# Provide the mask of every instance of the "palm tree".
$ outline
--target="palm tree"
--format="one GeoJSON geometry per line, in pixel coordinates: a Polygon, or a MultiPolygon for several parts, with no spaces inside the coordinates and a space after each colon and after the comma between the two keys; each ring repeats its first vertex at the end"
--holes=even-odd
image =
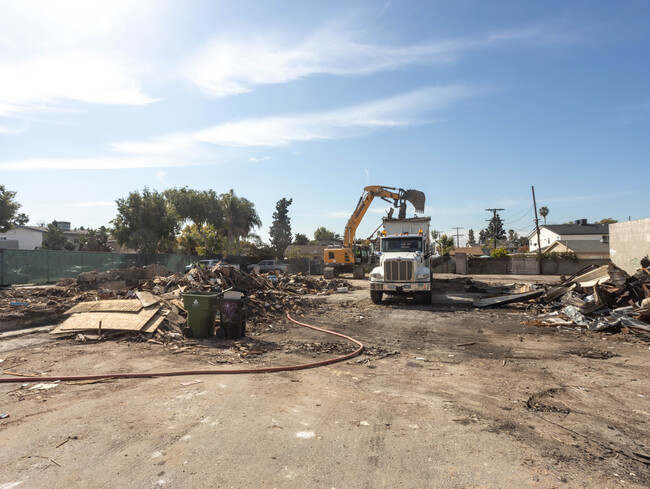
{"type": "Polygon", "coordinates": [[[544,206],[539,209],[540,216],[541,215],[544,219],[544,225],[546,225],[546,217],[549,213],[549,211],[548,207],[544,206]]]}
{"type": "Polygon", "coordinates": [[[224,214],[224,227],[227,234],[226,255],[230,255],[234,249],[238,251],[241,238],[248,236],[255,227],[260,227],[262,223],[256,211],[253,203],[247,199],[236,196],[232,188],[230,192],[220,195],[224,214]]]}

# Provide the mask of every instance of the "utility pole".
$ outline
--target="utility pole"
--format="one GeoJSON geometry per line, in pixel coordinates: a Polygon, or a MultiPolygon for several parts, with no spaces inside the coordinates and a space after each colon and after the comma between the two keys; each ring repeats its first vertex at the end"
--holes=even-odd
{"type": "Polygon", "coordinates": [[[533,201],[535,213],[535,217],[536,231],[538,243],[538,272],[540,276],[542,273],[542,263],[541,242],[539,224],[535,195],[534,186],[532,186],[532,191],[533,201]]]}
{"type": "MultiPolygon", "coordinates": [[[[484,209],[489,212],[493,212],[493,219],[495,222],[496,221],[497,213],[498,211],[502,211],[506,209],[498,208],[487,208],[489,209],[484,209]]],[[[496,249],[496,234],[493,239],[493,249],[496,249]]],[[[492,220],[486,220],[487,222],[491,222],[492,220]]]]}
{"type": "Polygon", "coordinates": [[[451,228],[456,230],[457,238],[457,243],[456,247],[459,248],[459,240],[460,236],[464,236],[464,234],[459,234],[459,230],[465,228],[459,227],[453,227],[455,228],[451,228]]]}

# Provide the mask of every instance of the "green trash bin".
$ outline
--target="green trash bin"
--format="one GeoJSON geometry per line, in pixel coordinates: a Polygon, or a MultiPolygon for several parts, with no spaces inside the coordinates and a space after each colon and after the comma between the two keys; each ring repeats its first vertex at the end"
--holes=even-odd
{"type": "Polygon", "coordinates": [[[188,314],[187,321],[193,338],[203,338],[213,336],[217,308],[215,299],[218,294],[210,292],[190,292],[181,294],[183,299],[184,307],[188,314]]]}

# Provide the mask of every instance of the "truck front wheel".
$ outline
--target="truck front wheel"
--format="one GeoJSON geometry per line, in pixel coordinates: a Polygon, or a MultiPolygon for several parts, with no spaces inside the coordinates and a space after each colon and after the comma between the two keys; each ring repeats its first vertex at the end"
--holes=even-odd
{"type": "Polygon", "coordinates": [[[383,292],[381,291],[371,290],[370,293],[371,300],[376,304],[380,304],[382,301],[383,292]]]}
{"type": "Polygon", "coordinates": [[[422,291],[424,292],[420,292],[420,303],[428,305],[432,303],[432,298],[431,291],[422,291]]]}

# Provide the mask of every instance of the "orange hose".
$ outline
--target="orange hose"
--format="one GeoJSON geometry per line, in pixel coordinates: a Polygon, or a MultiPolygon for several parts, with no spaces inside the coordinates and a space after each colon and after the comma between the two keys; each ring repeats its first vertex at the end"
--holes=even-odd
{"type": "Polygon", "coordinates": [[[146,378],[180,376],[214,375],[235,374],[253,374],[300,370],[318,367],[340,362],[350,359],[360,354],[364,350],[364,345],[356,339],[348,336],[294,320],[288,313],[287,318],[295,324],[328,334],[343,338],[358,345],[358,349],[351,353],[343,356],[317,362],[305,364],[289,366],[268,367],[251,369],[232,369],[198,370],[139,373],[124,373],[66,376],[48,376],[32,377],[0,378],[0,383],[19,383],[53,381],[77,381],[111,379],[146,378]]]}

